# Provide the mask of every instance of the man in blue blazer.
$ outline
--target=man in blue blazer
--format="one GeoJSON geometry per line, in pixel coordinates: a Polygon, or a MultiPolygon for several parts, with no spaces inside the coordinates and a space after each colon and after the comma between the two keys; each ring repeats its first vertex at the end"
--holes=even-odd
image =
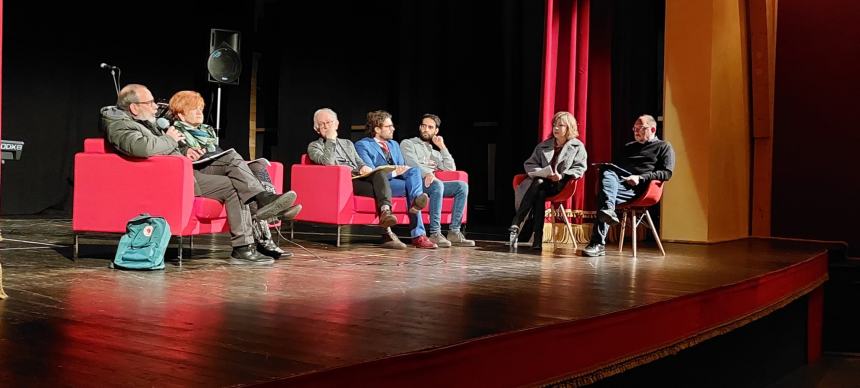
{"type": "Polygon", "coordinates": [[[374,111],[367,114],[366,133],[368,137],[362,139],[355,143],[356,151],[365,164],[373,168],[385,165],[394,165],[398,167],[390,174],[389,179],[390,186],[393,196],[401,196],[405,195],[410,206],[409,213],[412,241],[413,245],[418,248],[434,249],[438,246],[427,238],[420,211],[427,206],[429,197],[423,192],[421,172],[406,165],[399,144],[393,140],[394,127],[391,114],[384,111],[374,111]]]}

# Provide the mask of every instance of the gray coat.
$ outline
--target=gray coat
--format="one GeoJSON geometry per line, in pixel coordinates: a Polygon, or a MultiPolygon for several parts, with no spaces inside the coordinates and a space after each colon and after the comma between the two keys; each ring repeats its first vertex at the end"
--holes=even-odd
{"type": "Polygon", "coordinates": [[[108,142],[120,153],[131,156],[144,158],[156,155],[182,155],[178,149],[179,145],[174,139],[168,136],[163,136],[154,129],[154,123],[152,129],[133,119],[128,113],[112,105],[101,109],[100,129],[104,132],[108,142]]]}
{"type": "Polygon", "coordinates": [[[333,140],[328,140],[320,137],[319,139],[309,143],[307,151],[310,159],[315,163],[322,165],[346,165],[352,168],[352,174],[357,175],[360,169],[366,165],[357,153],[354,144],[349,140],[337,138],[333,140]]]}
{"type": "MultiPolygon", "coordinates": [[[[587,167],[586,163],[587,155],[584,144],[579,140],[574,138],[566,142],[562,148],[553,168],[554,171],[564,176],[569,176],[573,179],[577,179],[583,176],[587,167]]],[[[533,173],[549,165],[554,153],[554,139],[551,138],[538,144],[535,148],[532,154],[524,163],[524,169],[526,173],[533,173]]],[[[533,178],[528,177],[515,189],[515,208],[518,209],[525,193],[533,182],[533,178]]]]}

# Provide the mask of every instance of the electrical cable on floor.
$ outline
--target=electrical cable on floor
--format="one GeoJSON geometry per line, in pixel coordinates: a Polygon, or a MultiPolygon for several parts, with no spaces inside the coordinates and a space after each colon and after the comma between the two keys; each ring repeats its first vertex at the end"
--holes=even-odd
{"type": "MultiPolygon", "coordinates": [[[[323,258],[313,252],[300,244],[290,239],[287,239],[281,232],[280,228],[276,228],[278,235],[284,240],[298,247],[320,261],[332,264],[339,266],[346,265],[384,266],[400,266],[409,265],[432,266],[443,264],[447,264],[446,260],[440,257],[433,255],[426,255],[419,259],[415,260],[400,261],[395,263],[371,261],[354,262],[346,263],[323,258]]],[[[369,257],[367,256],[363,256],[358,258],[369,257]]]]}

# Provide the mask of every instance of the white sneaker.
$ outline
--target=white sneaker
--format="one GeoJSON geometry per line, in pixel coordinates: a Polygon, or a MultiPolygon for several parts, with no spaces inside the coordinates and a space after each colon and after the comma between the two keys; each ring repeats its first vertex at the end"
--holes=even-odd
{"type": "Polygon", "coordinates": [[[447,235],[447,240],[455,246],[470,247],[475,247],[475,241],[466,239],[464,235],[459,231],[449,231],[447,235]]]}
{"type": "Polygon", "coordinates": [[[443,248],[447,248],[452,246],[452,242],[445,238],[441,233],[442,232],[435,232],[437,233],[433,233],[428,236],[429,240],[436,244],[438,247],[443,248]]]}

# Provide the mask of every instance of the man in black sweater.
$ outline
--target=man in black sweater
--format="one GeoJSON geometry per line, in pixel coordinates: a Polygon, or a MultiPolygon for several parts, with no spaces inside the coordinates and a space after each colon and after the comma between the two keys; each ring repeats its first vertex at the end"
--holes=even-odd
{"type": "Polygon", "coordinates": [[[626,202],[635,197],[647,188],[650,180],[668,181],[671,177],[675,162],[675,156],[671,144],[656,137],[656,121],[651,115],[641,115],[634,124],[633,130],[635,141],[625,145],[623,152],[623,159],[614,164],[622,169],[608,168],[601,168],[600,173],[600,184],[597,196],[597,218],[595,222],[589,244],[582,252],[584,256],[592,257],[605,255],[605,239],[610,225],[619,223],[618,217],[615,211],[615,206],[626,202]],[[624,170],[630,171],[630,175],[619,171],[624,170]]]}

